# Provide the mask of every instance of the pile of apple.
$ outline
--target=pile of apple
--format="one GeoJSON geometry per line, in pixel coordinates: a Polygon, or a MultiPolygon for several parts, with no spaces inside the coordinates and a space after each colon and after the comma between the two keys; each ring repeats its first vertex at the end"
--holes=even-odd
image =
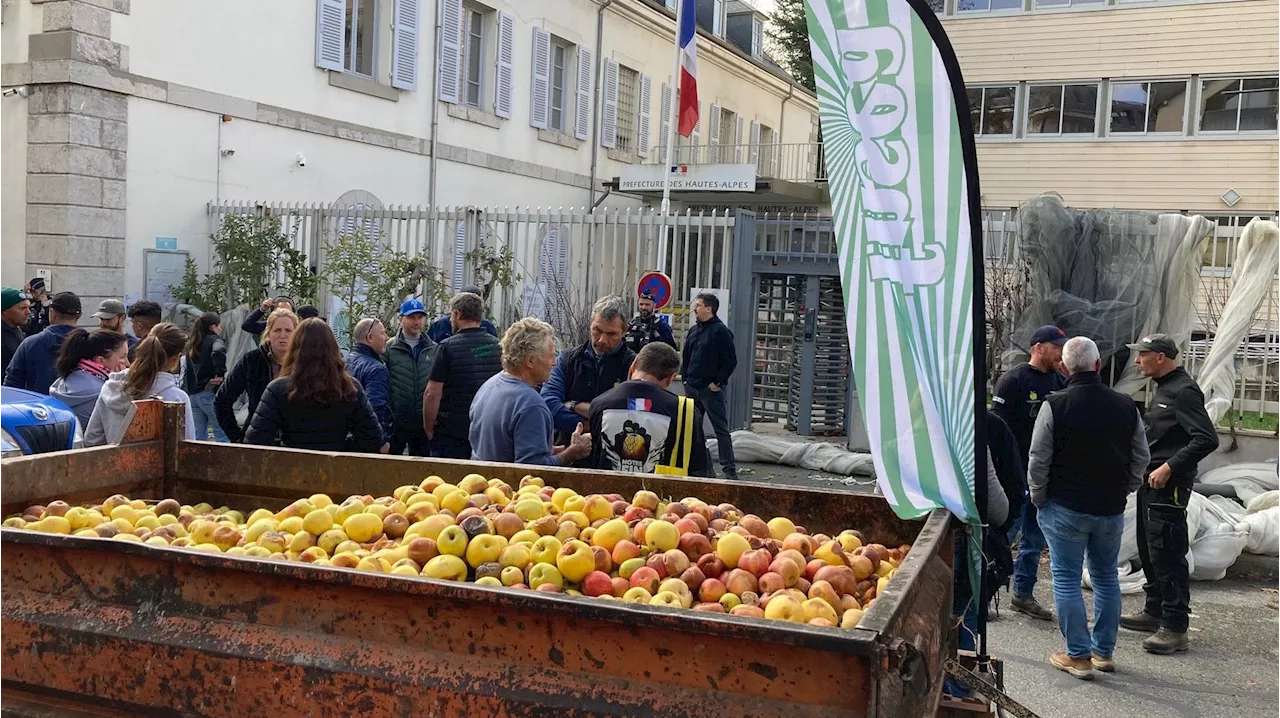
{"type": "Polygon", "coordinates": [[[400,486],[389,497],[352,496],[337,504],[323,493],[295,501],[278,512],[258,508],[246,518],[239,511],[202,504],[187,506],[169,498],[153,504],[116,495],[95,506],[73,507],[62,501],[31,507],[2,523],[8,527],[269,559],[302,561],[319,565],[591,597],[852,629],[881,592],[911,547],[866,544],[857,530],[844,530],[835,537],[810,533],[783,516],[766,521],[728,504],[711,505],[692,497],[674,503],[642,489],[628,502],[617,494],[581,496],[572,489],[547,487],[541,478],[526,476],[515,491],[506,483],[471,473],[455,485],[433,475],[417,485],[400,486]]]}

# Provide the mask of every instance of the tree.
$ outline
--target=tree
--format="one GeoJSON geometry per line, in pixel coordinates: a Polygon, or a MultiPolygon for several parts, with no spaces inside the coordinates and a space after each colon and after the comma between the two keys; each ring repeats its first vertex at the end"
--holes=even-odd
{"type": "Polygon", "coordinates": [[[393,251],[376,237],[370,237],[361,228],[351,233],[340,235],[326,248],[323,277],[341,305],[340,316],[335,318],[335,326],[345,327],[344,338],[348,347],[356,323],[363,317],[376,317],[389,327],[397,307],[406,298],[420,296],[428,307],[439,306],[447,299],[444,272],[421,258],[412,258],[406,252],[393,251]]]}
{"type": "Polygon", "coordinates": [[[776,9],[770,20],[772,26],[768,33],[776,52],[775,58],[792,76],[798,83],[811,91],[816,91],[807,22],[803,0],[777,0],[776,9]]]}
{"type": "Polygon", "coordinates": [[[299,224],[289,234],[282,231],[282,218],[260,214],[233,214],[224,217],[215,233],[210,236],[211,255],[213,259],[212,271],[200,278],[194,261],[188,258],[183,278],[179,285],[170,288],[176,299],[208,311],[220,312],[244,305],[256,306],[262,299],[274,293],[283,293],[299,304],[315,302],[320,283],[305,254],[292,246],[299,224]]]}

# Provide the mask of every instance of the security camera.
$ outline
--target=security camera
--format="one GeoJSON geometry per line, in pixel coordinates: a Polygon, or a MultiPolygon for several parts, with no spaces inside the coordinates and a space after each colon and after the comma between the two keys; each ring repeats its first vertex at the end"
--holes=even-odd
{"type": "Polygon", "coordinates": [[[229,157],[234,156],[236,149],[223,149],[220,154],[224,157],[229,157]]]}
{"type": "Polygon", "coordinates": [[[29,96],[29,87],[25,86],[19,86],[4,90],[3,93],[4,96],[11,96],[16,95],[24,98],[29,96]]]}
{"type": "Polygon", "coordinates": [[[306,167],[306,158],[302,153],[298,153],[296,157],[296,162],[298,166],[302,167],[306,167]]]}

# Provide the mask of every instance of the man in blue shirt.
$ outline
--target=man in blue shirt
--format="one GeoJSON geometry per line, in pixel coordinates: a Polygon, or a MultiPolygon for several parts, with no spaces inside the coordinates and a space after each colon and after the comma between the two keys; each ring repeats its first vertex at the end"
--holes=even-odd
{"type": "Polygon", "coordinates": [[[555,360],[554,330],[549,324],[533,318],[524,318],[511,325],[501,340],[503,370],[484,383],[476,394],[470,409],[470,441],[473,460],[552,466],[565,466],[589,456],[591,449],[591,434],[584,433],[582,422],[578,422],[566,447],[553,445],[551,411],[533,387],[548,380],[555,360]]]}
{"type": "MultiPolygon", "coordinates": [[[[552,414],[558,444],[566,443],[569,436],[581,422],[590,420],[590,403],[600,395],[627,380],[635,354],[624,345],[627,317],[627,306],[620,296],[612,295],[601,298],[594,306],[589,341],[562,353],[541,391],[541,395],[552,414]]],[[[587,467],[589,462],[583,461],[579,467],[587,467]]]]}
{"type": "Polygon", "coordinates": [[[389,442],[393,433],[393,414],[390,395],[390,375],[383,358],[389,339],[383,323],[376,318],[364,318],[357,323],[353,333],[354,345],[346,360],[348,373],[361,384],[382,428],[384,443],[389,442]]]}
{"type": "Polygon", "coordinates": [[[56,364],[63,340],[75,328],[82,313],[81,301],[78,296],[70,292],[63,292],[53,296],[48,306],[49,326],[24,340],[13,357],[4,380],[4,385],[46,394],[57,377],[56,364]]]}
{"type": "MultiPolygon", "coordinates": [[[[451,319],[451,313],[446,313],[430,324],[426,334],[435,343],[439,344],[452,335],[454,331],[451,319]]],[[[479,326],[486,332],[495,338],[499,336],[494,324],[487,319],[481,319],[479,326]]],[[[466,285],[461,288],[459,293],[471,293],[483,298],[480,287],[474,285],[466,285]]]]}

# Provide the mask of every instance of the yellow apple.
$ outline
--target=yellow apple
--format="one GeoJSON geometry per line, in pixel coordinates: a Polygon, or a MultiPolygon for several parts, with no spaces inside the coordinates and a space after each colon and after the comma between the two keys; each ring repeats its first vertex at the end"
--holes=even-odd
{"type": "Polygon", "coordinates": [[[442,554],[431,559],[423,569],[421,575],[432,578],[456,581],[465,581],[467,574],[467,567],[464,561],[456,555],[448,555],[442,554]]]}
{"type": "Polygon", "coordinates": [[[801,623],[807,622],[803,608],[799,601],[789,595],[774,595],[769,601],[765,609],[765,618],[801,623]]]}
{"type": "Polygon", "coordinates": [[[499,577],[503,586],[512,586],[524,582],[524,573],[521,568],[514,566],[507,566],[502,569],[499,577]]]}
{"type": "Polygon", "coordinates": [[[532,546],[542,536],[535,531],[528,529],[522,529],[509,538],[509,544],[526,544],[532,546]]]}
{"type": "Polygon", "coordinates": [[[648,590],[642,587],[631,587],[622,596],[623,601],[645,604],[648,604],[653,597],[648,590]]]}
{"type": "Polygon", "coordinates": [[[596,568],[594,554],[586,543],[576,540],[570,540],[563,545],[556,557],[556,564],[563,577],[574,583],[579,583],[596,568]]]}
{"type": "Polygon", "coordinates": [[[562,547],[561,542],[553,536],[542,536],[533,544],[532,551],[532,556],[534,563],[538,563],[556,565],[556,557],[562,547]]]}
{"type": "Polygon", "coordinates": [[[823,618],[831,622],[832,625],[838,625],[839,619],[833,607],[826,600],[819,598],[812,598],[804,601],[801,605],[806,622],[815,618],[823,618]]]}
{"type": "Polygon", "coordinates": [[[657,520],[648,525],[645,532],[645,541],[648,548],[654,551],[664,551],[677,548],[679,539],[679,532],[675,525],[667,521],[657,520]]]}
{"type": "Polygon", "coordinates": [[[515,567],[522,570],[533,562],[533,551],[530,545],[522,543],[512,543],[503,548],[498,558],[498,563],[504,567],[515,567]]]}
{"type": "Polygon", "coordinates": [[[467,534],[460,526],[452,525],[444,528],[435,539],[440,553],[460,557],[465,556],[468,542],[467,534]]]}
{"type": "Polygon", "coordinates": [[[574,495],[567,498],[561,508],[563,512],[567,513],[572,512],[582,512],[586,505],[586,498],[578,495],[574,495]]]}
{"type": "Polygon", "coordinates": [[[551,500],[558,510],[564,511],[564,505],[567,499],[577,495],[575,491],[568,488],[562,487],[556,489],[552,495],[551,500]]]}
{"type": "Polygon", "coordinates": [[[750,544],[746,538],[736,533],[725,533],[718,538],[714,553],[721,559],[727,569],[735,569],[742,554],[751,549],[750,544]]]}
{"type": "Polygon", "coordinates": [[[343,521],[342,529],[351,539],[359,543],[369,543],[383,534],[382,519],[371,513],[358,513],[343,521]]]}
{"type": "Polygon", "coordinates": [[[540,585],[547,584],[553,585],[558,589],[562,589],[564,583],[562,575],[555,565],[545,563],[536,563],[529,569],[529,580],[528,585],[533,589],[537,589],[540,585]]]}
{"type": "Polygon", "coordinates": [[[630,529],[625,521],[620,518],[616,518],[607,521],[598,528],[591,536],[591,543],[612,552],[615,546],[621,541],[630,538],[630,529]]]}
{"type": "Polygon", "coordinates": [[[480,534],[471,539],[466,548],[466,557],[468,564],[474,568],[478,567],[482,564],[497,561],[502,552],[507,546],[507,539],[501,536],[492,534],[480,534]]]}
{"type": "Polygon", "coordinates": [[[317,536],[321,535],[333,527],[333,516],[323,508],[319,508],[307,514],[303,520],[303,529],[307,532],[317,536]]]}
{"type": "Polygon", "coordinates": [[[775,517],[766,524],[771,538],[780,541],[784,540],[789,535],[795,532],[795,525],[790,519],[783,517],[775,517]]]}
{"type": "Polygon", "coordinates": [[[680,596],[669,591],[660,591],[649,600],[650,605],[664,606],[678,608],[683,608],[683,602],[680,596]]]}
{"type": "Polygon", "coordinates": [[[597,494],[591,494],[587,499],[583,509],[590,523],[600,520],[606,520],[612,518],[614,514],[611,503],[604,496],[597,494]]]}

